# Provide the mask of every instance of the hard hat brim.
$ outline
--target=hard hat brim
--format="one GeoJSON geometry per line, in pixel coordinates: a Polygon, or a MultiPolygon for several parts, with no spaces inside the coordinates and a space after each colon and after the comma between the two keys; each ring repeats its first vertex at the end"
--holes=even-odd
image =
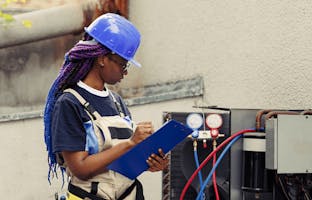
{"type": "Polygon", "coordinates": [[[139,67],[143,67],[142,66],[140,63],[133,59],[130,59],[129,62],[135,65],[135,66],[141,68],[139,67]]]}

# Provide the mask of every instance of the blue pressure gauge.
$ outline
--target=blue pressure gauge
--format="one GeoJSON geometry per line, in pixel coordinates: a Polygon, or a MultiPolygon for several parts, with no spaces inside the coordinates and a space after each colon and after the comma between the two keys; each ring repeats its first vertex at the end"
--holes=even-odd
{"type": "Polygon", "coordinates": [[[197,130],[203,125],[204,121],[203,117],[199,114],[195,113],[192,113],[187,116],[186,121],[187,126],[194,130],[197,130]]]}

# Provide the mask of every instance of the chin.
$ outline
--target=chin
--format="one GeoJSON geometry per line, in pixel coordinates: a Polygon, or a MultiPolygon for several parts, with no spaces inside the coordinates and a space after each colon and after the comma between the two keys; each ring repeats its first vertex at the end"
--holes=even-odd
{"type": "Polygon", "coordinates": [[[115,80],[117,81],[113,81],[107,82],[108,84],[113,85],[118,83],[122,80],[115,80]]]}

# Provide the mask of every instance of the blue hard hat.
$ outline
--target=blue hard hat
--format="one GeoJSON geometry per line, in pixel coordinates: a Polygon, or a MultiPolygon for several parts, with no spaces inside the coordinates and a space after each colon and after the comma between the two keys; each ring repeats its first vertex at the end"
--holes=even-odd
{"type": "Polygon", "coordinates": [[[137,66],[140,68],[141,64],[134,60],[134,56],[140,44],[140,33],[132,23],[125,18],[119,15],[111,13],[107,13],[102,15],[96,19],[87,27],[85,27],[85,31],[97,41],[108,48],[113,52],[137,66]]]}

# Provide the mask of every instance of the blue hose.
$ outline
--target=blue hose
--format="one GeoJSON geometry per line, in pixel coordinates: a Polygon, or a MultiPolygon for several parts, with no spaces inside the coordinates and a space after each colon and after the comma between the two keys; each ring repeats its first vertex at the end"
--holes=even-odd
{"type": "Polygon", "coordinates": [[[201,187],[200,191],[197,196],[196,199],[196,200],[200,200],[206,186],[210,180],[214,172],[223,158],[227,152],[236,141],[242,137],[242,135],[240,135],[232,139],[230,143],[228,144],[219,157],[216,162],[214,166],[211,170],[208,176],[201,187]]]}
{"type": "MultiPolygon", "coordinates": [[[[194,149],[194,157],[196,165],[196,168],[200,167],[199,166],[199,162],[198,157],[197,150],[194,149]]],[[[201,171],[199,171],[198,174],[200,185],[201,188],[203,185],[203,183],[201,171]]],[[[202,199],[201,197],[200,199],[202,199]]]]}

